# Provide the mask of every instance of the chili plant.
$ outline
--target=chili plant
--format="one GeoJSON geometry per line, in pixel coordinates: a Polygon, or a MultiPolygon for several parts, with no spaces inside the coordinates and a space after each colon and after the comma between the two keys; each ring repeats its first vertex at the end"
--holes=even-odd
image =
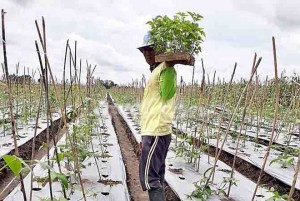
{"type": "Polygon", "coordinates": [[[202,20],[203,16],[199,14],[192,12],[186,12],[188,13],[181,12],[177,12],[173,19],[166,16],[158,16],[147,22],[148,25],[150,25],[151,29],[149,32],[149,42],[153,44],[156,51],[156,53],[179,52],[186,52],[192,54],[198,54],[201,50],[201,44],[205,35],[205,33],[198,23],[202,20]]]}

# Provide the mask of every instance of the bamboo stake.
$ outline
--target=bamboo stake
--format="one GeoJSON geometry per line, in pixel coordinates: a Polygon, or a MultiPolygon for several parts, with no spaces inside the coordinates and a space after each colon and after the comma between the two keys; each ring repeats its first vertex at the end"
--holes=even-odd
{"type": "MultiPolygon", "coordinates": [[[[11,120],[11,126],[13,139],[15,150],[15,155],[18,156],[19,156],[19,152],[17,143],[17,139],[16,132],[14,115],[13,110],[13,101],[14,103],[12,92],[11,83],[9,78],[8,67],[7,57],[6,46],[5,27],[5,23],[4,16],[6,12],[2,9],[1,11],[2,23],[2,36],[3,50],[4,62],[4,66],[6,78],[6,83],[8,88],[9,104],[11,120]]],[[[22,175],[20,172],[19,177],[20,175],[21,189],[23,196],[24,201],[27,201],[26,193],[22,175]]]]}
{"type": "Polygon", "coordinates": [[[64,101],[63,106],[64,110],[64,114],[66,114],[67,110],[66,112],[66,78],[65,80],[66,75],[65,70],[66,72],[66,62],[68,50],[68,46],[69,40],[67,40],[66,46],[64,59],[63,74],[63,99],[64,101]]]}
{"type": "Polygon", "coordinates": [[[222,143],[217,155],[215,159],[215,162],[208,178],[206,182],[206,184],[207,186],[212,175],[215,171],[216,165],[220,156],[226,141],[227,137],[228,136],[231,125],[239,107],[242,100],[242,98],[248,86],[251,82],[254,75],[259,65],[262,58],[260,57],[256,65],[254,70],[251,74],[250,78],[247,84],[243,90],[237,103],[233,113],[230,120],[229,125],[228,123],[227,127],[223,142],[222,143]]]}
{"type": "MultiPolygon", "coordinates": [[[[37,131],[39,118],[41,106],[42,99],[43,95],[42,84],[44,82],[41,82],[40,92],[40,96],[39,100],[37,113],[35,121],[35,126],[33,139],[32,144],[32,151],[31,160],[31,164],[32,166],[33,162],[35,154],[35,144],[37,131]]],[[[32,201],[32,196],[33,180],[33,173],[31,173],[31,182],[30,197],[30,201],[32,201]]]]}
{"type": "MultiPolygon", "coordinates": [[[[51,166],[50,161],[50,151],[49,128],[49,113],[48,108],[49,102],[48,95],[47,72],[46,68],[44,69],[43,65],[42,60],[37,42],[36,40],[35,42],[36,50],[38,54],[39,61],[42,75],[42,80],[45,92],[46,99],[47,121],[46,135],[47,153],[47,161],[49,166],[51,166]]],[[[53,200],[53,194],[52,187],[51,174],[50,169],[48,169],[49,187],[50,195],[50,199],[53,200]]]]}
{"type": "Polygon", "coordinates": [[[289,194],[288,201],[292,201],[293,200],[292,196],[293,196],[295,190],[295,186],[298,178],[298,174],[300,169],[300,150],[298,150],[298,159],[297,164],[296,166],[294,175],[292,184],[289,194]]]}
{"type": "MultiPolygon", "coordinates": [[[[32,80],[30,78],[29,83],[29,87],[28,85],[29,93],[29,104],[30,102],[29,107],[29,117],[31,120],[32,112],[32,103],[31,105],[32,99],[32,82],[31,84],[32,80]]],[[[29,68],[27,68],[27,72],[29,76],[29,68]]],[[[32,78],[33,80],[33,77],[32,78]]]]}
{"type": "MultiPolygon", "coordinates": [[[[49,70],[51,80],[54,88],[56,99],[57,101],[61,103],[61,99],[59,97],[59,93],[56,85],[55,82],[50,65],[47,54],[45,53],[45,49],[43,40],[38,24],[36,19],[35,22],[37,30],[42,48],[44,52],[45,61],[46,59],[47,61],[46,66],[49,70]]],[[[66,116],[65,114],[62,105],[64,104],[60,104],[59,103],[62,117],[62,120],[65,126],[67,126],[66,116]]],[[[42,18],[43,20],[43,24],[44,22],[44,18],[42,18]]]]}
{"type": "Polygon", "coordinates": [[[276,47],[275,43],[275,39],[276,38],[272,37],[273,51],[274,60],[275,78],[275,97],[274,114],[274,118],[273,123],[272,132],[268,147],[267,148],[265,156],[261,170],[256,185],[252,198],[252,201],[254,201],[259,184],[260,186],[260,181],[262,177],[270,152],[271,146],[273,142],[273,139],[277,123],[278,108],[279,102],[279,90],[278,81],[277,64],[276,47]]]}
{"type": "MultiPolygon", "coordinates": [[[[77,141],[77,134],[75,131],[74,134],[71,136],[69,138],[70,145],[72,149],[72,156],[73,154],[75,168],[77,172],[80,185],[84,201],[85,199],[86,201],[86,196],[82,179],[81,174],[78,157],[78,150],[76,145],[78,144],[77,141]]],[[[72,88],[73,81],[71,67],[72,69],[72,64],[71,60],[72,54],[71,50],[69,47],[70,63],[70,79],[71,85],[68,92],[67,96],[68,98],[69,93],[72,88]]],[[[71,97],[73,109],[75,107],[73,101],[74,99],[72,91],[71,91],[71,97]]],[[[78,68],[74,67],[75,71],[75,74],[77,74],[77,69],[78,68]]],[[[74,61],[73,64],[74,66],[76,63],[76,61],[74,61]]],[[[76,79],[74,84],[76,85],[76,79]]],[[[66,101],[67,99],[63,100],[66,101]]]]}
{"type": "Polygon", "coordinates": [[[203,94],[205,86],[205,70],[203,60],[203,58],[201,58],[202,67],[202,71],[203,75],[202,73],[202,79],[201,83],[200,90],[203,94]]]}
{"type": "MultiPolygon", "coordinates": [[[[52,113],[51,112],[51,107],[49,99],[49,94],[48,75],[48,70],[49,70],[51,77],[53,86],[56,93],[56,98],[59,103],[58,89],[56,87],[54,79],[52,75],[51,70],[49,63],[49,61],[47,55],[46,35],[45,25],[45,21],[43,17],[42,18],[42,22],[43,38],[41,35],[37,21],[35,21],[38,32],[43,49],[44,53],[45,67],[44,71],[46,81],[43,83],[47,84],[47,88],[45,87],[47,111],[47,130],[49,126],[48,124],[49,124],[48,120],[50,120],[51,125],[53,125],[52,113]]],[[[52,140],[53,140],[54,148],[54,152],[59,171],[59,173],[62,173],[61,168],[61,166],[59,162],[59,158],[56,143],[56,139],[55,135],[53,131],[53,126],[51,126],[52,140]]],[[[66,125],[66,121],[63,109],[62,108],[62,104],[60,104],[61,108],[62,118],[61,124],[66,125]]],[[[67,199],[66,191],[65,190],[63,186],[62,187],[63,194],[65,199],[67,199]]],[[[61,126],[60,124],[59,128],[59,130],[61,126]]],[[[47,132],[49,132],[48,129],[47,132]]]]}
{"type": "MultiPolygon", "coordinates": [[[[233,71],[231,75],[231,78],[229,83],[226,89],[225,94],[226,95],[222,96],[221,105],[222,103],[221,109],[222,107],[222,112],[220,116],[218,124],[217,139],[216,145],[215,158],[217,158],[219,147],[219,143],[221,135],[220,131],[223,117],[225,113],[226,101],[228,97],[229,91],[232,85],[232,83],[235,73],[237,65],[237,63],[235,63],[233,71]]],[[[212,173],[212,183],[214,180],[214,175],[215,173],[213,168],[212,173]]]]}
{"type": "MultiPolygon", "coordinates": [[[[229,197],[232,185],[232,179],[234,175],[236,159],[237,159],[237,155],[239,147],[240,137],[241,139],[241,134],[243,129],[244,123],[245,118],[248,105],[249,105],[248,102],[250,84],[249,84],[246,90],[246,98],[244,107],[242,115],[242,119],[240,124],[240,128],[239,132],[236,146],[235,153],[232,166],[231,169],[232,167],[230,178],[231,178],[228,189],[227,193],[227,197],[229,197]]],[[[252,68],[252,72],[254,70],[256,63],[256,58],[257,56],[255,52],[252,68]]]]}
{"type": "MultiPolygon", "coordinates": [[[[194,81],[195,66],[193,66],[192,80],[192,84],[190,92],[189,107],[190,108],[192,101],[193,95],[194,81]]],[[[188,112],[186,126],[186,130],[187,130],[189,122],[190,114],[189,110],[188,112]]]]}
{"type": "MultiPolygon", "coordinates": [[[[19,81],[18,77],[19,73],[18,75],[19,71],[19,61],[16,66],[16,75],[13,81],[14,81],[16,88],[16,115],[19,115],[19,99],[18,101],[19,93],[19,81]]],[[[16,120],[16,124],[18,123],[16,120]]],[[[12,81],[11,79],[10,81],[12,81]]],[[[16,131],[17,133],[17,130],[16,131]]]]}

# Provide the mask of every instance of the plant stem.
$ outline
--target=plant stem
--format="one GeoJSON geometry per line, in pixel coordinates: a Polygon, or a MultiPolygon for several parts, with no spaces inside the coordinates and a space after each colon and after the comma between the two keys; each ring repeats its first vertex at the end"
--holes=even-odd
{"type": "MultiPolygon", "coordinates": [[[[192,80],[192,84],[190,92],[189,107],[189,109],[192,103],[193,95],[194,82],[194,79],[195,65],[193,67],[192,80]]],[[[189,122],[190,114],[189,110],[188,112],[187,116],[186,129],[187,130],[189,122]]]]}

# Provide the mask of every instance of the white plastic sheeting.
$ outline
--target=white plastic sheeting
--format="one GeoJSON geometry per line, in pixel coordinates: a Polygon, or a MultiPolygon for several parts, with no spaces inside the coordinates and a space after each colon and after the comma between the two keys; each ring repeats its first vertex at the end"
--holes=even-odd
{"type": "MultiPolygon", "coordinates": [[[[129,201],[130,197],[128,191],[126,181],[126,172],[116,134],[112,125],[111,118],[108,112],[108,104],[102,101],[100,104],[101,112],[96,108],[96,114],[98,117],[101,115],[99,122],[100,126],[105,126],[107,130],[106,133],[111,134],[106,137],[105,142],[112,145],[105,148],[107,152],[110,156],[106,161],[101,158],[97,161],[102,179],[107,179],[123,182],[119,184],[111,186],[101,184],[97,182],[100,179],[94,157],[89,158],[84,161],[85,168],[81,168],[81,174],[87,199],[93,201],[129,201]],[[100,192],[109,192],[109,195],[104,195],[100,192]],[[107,175],[109,177],[104,178],[103,175],[107,175]]],[[[37,182],[33,182],[34,187],[41,187],[41,191],[33,191],[33,200],[40,200],[40,198],[50,198],[49,187],[48,183],[43,187],[39,186],[37,182]]],[[[23,196],[20,190],[20,185],[15,188],[5,200],[6,201],[10,201],[23,200],[23,196]]],[[[82,194],[79,186],[75,189],[67,191],[67,195],[70,195],[70,200],[82,200],[82,194]]],[[[98,136],[94,136],[92,141],[95,152],[100,153],[104,150],[99,143],[103,143],[103,138],[98,136]]],[[[58,198],[63,197],[61,190],[61,186],[59,182],[52,182],[54,197],[58,198]]],[[[38,176],[43,177],[47,176],[47,170],[43,169],[38,163],[33,170],[34,176],[38,176]]],[[[24,180],[27,195],[29,198],[30,182],[30,173],[24,180]]],[[[65,140],[65,136],[57,143],[60,144],[64,144],[65,140]]],[[[52,148],[50,152],[52,157],[54,152],[54,148],[52,148]]],[[[57,165],[54,165],[54,169],[58,172],[57,165]]],[[[40,161],[46,161],[47,157],[46,156],[40,161]]],[[[63,169],[63,173],[68,170],[63,169]]]]}

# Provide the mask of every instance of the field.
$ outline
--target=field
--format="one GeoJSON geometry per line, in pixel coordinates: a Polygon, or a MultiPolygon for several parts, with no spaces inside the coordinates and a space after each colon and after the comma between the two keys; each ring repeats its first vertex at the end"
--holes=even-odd
{"type": "MultiPolygon", "coordinates": [[[[295,200],[299,199],[298,175],[294,176],[298,167],[299,143],[299,112],[298,85],[299,77],[286,77],[282,75],[279,79],[279,89],[280,101],[275,128],[273,126],[275,86],[273,80],[263,82],[257,81],[252,83],[246,95],[242,92],[246,85],[245,81],[230,83],[212,83],[203,87],[178,85],[176,116],[173,122],[173,140],[167,159],[167,169],[166,180],[171,191],[169,200],[202,200],[198,198],[207,194],[209,200],[241,200],[250,200],[253,193],[262,168],[264,168],[254,201],[272,198],[283,201],[293,185],[295,189],[293,195],[295,200]],[[265,161],[268,149],[270,154],[265,161]]],[[[47,110],[45,97],[42,86],[32,83],[12,83],[13,93],[19,94],[15,99],[14,114],[18,151],[16,158],[9,118],[7,93],[2,93],[1,152],[2,161],[1,180],[2,199],[7,200],[19,200],[23,198],[22,187],[23,182],[27,198],[46,200],[51,198],[51,192],[54,199],[61,199],[65,196],[72,200],[84,199],[91,200],[109,199],[114,200],[123,196],[122,200],[129,200],[136,188],[126,183],[126,175],[131,179],[131,175],[126,174],[135,165],[125,166],[122,157],[127,158],[121,151],[124,142],[118,141],[120,130],[116,125],[117,114],[122,121],[120,125],[124,130],[132,148],[140,142],[139,109],[144,88],[137,83],[132,83],[128,86],[116,87],[107,90],[95,82],[91,85],[66,85],[72,95],[65,101],[63,111],[66,115],[66,125],[63,121],[61,108],[55,98],[50,101],[51,111],[47,110]],[[116,112],[110,114],[108,107],[113,107],[116,112]],[[47,119],[47,111],[52,115],[47,119]],[[14,158],[6,158],[9,154],[14,158]],[[17,178],[22,178],[22,183],[17,178]],[[55,125],[50,127],[46,124],[55,125]]],[[[63,91],[64,85],[56,85],[56,90],[63,91]]],[[[55,91],[52,85],[50,92],[54,97],[55,91]]]]}
{"type": "MultiPolygon", "coordinates": [[[[144,77],[127,84],[105,88],[102,81],[93,75],[96,67],[77,59],[77,41],[73,49],[67,40],[63,73],[63,79],[58,81],[52,71],[47,55],[45,23],[43,19],[41,28],[36,24],[39,40],[35,42],[40,68],[31,72],[17,63],[14,74],[9,74],[5,40],[5,35],[2,34],[4,63],[2,65],[5,76],[0,85],[0,200],[10,201],[23,200],[103,200],[120,201],[131,200],[138,201],[148,200],[148,194],[141,190],[138,173],[140,133],[140,109],[146,81],[144,77]],[[87,72],[84,76],[83,69],[87,72]]],[[[255,53],[252,71],[248,79],[235,79],[236,64],[233,70],[231,80],[227,82],[217,76],[205,77],[204,68],[201,83],[196,80],[193,73],[191,81],[178,78],[175,117],[172,123],[172,141],[167,157],[165,189],[167,201],[187,200],[234,201],[267,201],[300,200],[300,186],[298,174],[300,167],[300,75],[286,76],[284,72],[278,75],[275,41],[273,37],[274,77],[262,80],[257,72],[261,60],[255,53]]]]}
{"type": "MultiPolygon", "coordinates": [[[[250,200],[257,185],[258,189],[253,200],[287,200],[292,185],[295,190],[293,195],[295,200],[299,199],[299,192],[298,175],[294,174],[298,172],[299,140],[299,88],[298,81],[300,76],[287,77],[282,74],[278,82],[280,97],[276,117],[274,121],[275,105],[275,84],[274,80],[261,81],[257,79],[249,84],[246,94],[243,90],[247,85],[247,81],[234,82],[230,84],[217,81],[204,87],[198,86],[185,86],[183,81],[178,87],[177,102],[177,110],[173,124],[173,140],[170,152],[168,156],[168,169],[171,178],[166,177],[169,184],[177,193],[181,200],[186,200],[187,194],[200,198],[206,193],[221,196],[217,198],[210,196],[209,200],[218,200],[223,196],[236,200],[250,200]],[[260,177],[259,185],[256,183],[260,177]],[[177,174],[177,180],[173,177],[177,174]]],[[[130,126],[139,142],[139,107],[143,89],[137,83],[131,83],[130,87],[121,87],[117,89],[112,89],[111,93],[115,100],[123,117],[130,126]]]]}

